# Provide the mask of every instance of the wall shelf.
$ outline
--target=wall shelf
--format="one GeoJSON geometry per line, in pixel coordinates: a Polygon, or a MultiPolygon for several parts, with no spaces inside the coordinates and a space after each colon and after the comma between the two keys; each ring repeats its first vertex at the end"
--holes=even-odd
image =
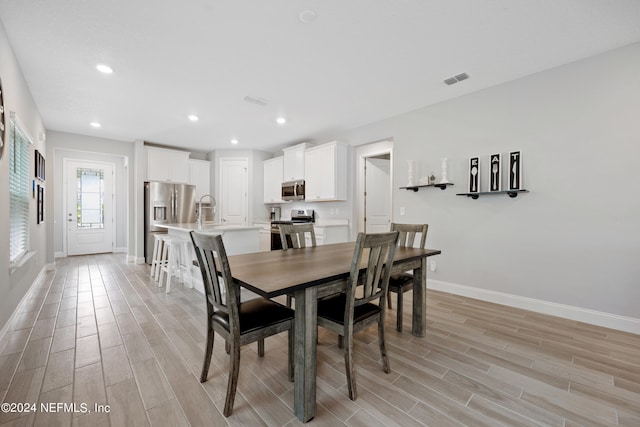
{"type": "Polygon", "coordinates": [[[457,193],[456,196],[465,196],[473,198],[471,199],[476,199],[480,196],[487,195],[491,195],[506,194],[510,197],[513,198],[517,197],[519,193],[524,193],[529,191],[524,189],[520,189],[518,190],[505,190],[501,191],[481,192],[457,193]]]}
{"type": "Polygon", "coordinates": [[[416,192],[421,188],[430,187],[436,187],[442,189],[440,190],[445,190],[447,186],[452,186],[455,184],[451,183],[444,183],[442,184],[430,184],[424,185],[408,186],[400,187],[398,188],[403,189],[410,190],[416,192]]]}

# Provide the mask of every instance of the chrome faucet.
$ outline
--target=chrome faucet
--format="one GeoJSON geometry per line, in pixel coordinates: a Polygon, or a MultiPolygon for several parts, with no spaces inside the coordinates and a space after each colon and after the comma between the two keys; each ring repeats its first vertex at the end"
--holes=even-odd
{"type": "Polygon", "coordinates": [[[211,199],[211,206],[205,207],[204,209],[211,209],[213,210],[212,221],[215,216],[215,210],[216,202],[214,197],[208,194],[206,194],[201,197],[198,203],[198,212],[197,221],[198,225],[202,226],[203,217],[202,212],[203,206],[202,208],[202,203],[203,199],[207,198],[207,197],[211,199]]]}

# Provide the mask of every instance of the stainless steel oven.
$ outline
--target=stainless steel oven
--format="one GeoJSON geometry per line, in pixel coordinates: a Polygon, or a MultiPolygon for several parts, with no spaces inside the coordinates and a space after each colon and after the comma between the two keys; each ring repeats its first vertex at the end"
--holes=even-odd
{"type": "MultiPolygon", "coordinates": [[[[306,223],[315,221],[314,209],[293,209],[291,212],[291,220],[283,220],[271,221],[271,250],[282,250],[283,246],[279,232],[279,225],[283,224],[306,223]]],[[[291,242],[289,242],[289,246],[291,246],[291,242]]]]}
{"type": "Polygon", "coordinates": [[[305,199],[305,180],[296,180],[282,183],[281,196],[282,200],[286,201],[301,200],[305,199]]]}

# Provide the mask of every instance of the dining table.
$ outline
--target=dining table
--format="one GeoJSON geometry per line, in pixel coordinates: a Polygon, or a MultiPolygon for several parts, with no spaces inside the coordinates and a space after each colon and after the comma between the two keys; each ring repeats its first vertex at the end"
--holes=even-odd
{"type": "MultiPolygon", "coordinates": [[[[294,338],[294,412],[299,421],[306,422],[314,418],[316,403],[317,299],[339,292],[345,289],[349,277],[355,242],[348,242],[312,247],[235,255],[227,257],[234,282],[269,300],[282,295],[293,295],[295,299],[294,338]]],[[[426,328],[426,292],[427,258],[441,253],[441,250],[404,247],[396,247],[391,274],[396,274],[412,270],[414,283],[413,290],[412,334],[417,337],[424,337],[426,328]]],[[[367,265],[363,262],[360,268],[365,269],[367,265]]]]}

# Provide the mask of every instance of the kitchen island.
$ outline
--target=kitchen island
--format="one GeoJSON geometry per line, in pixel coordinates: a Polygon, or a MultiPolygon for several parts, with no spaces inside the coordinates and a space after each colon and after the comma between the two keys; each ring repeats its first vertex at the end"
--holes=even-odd
{"type": "MultiPolygon", "coordinates": [[[[260,226],[228,225],[222,225],[210,223],[169,223],[167,224],[159,224],[158,227],[166,228],[169,235],[186,239],[191,243],[190,232],[193,231],[209,234],[218,234],[222,236],[226,251],[229,256],[234,255],[259,252],[259,238],[260,226]]],[[[190,250],[188,256],[189,261],[187,271],[183,273],[185,285],[195,287],[199,292],[204,293],[204,289],[201,276],[200,269],[191,262],[197,259],[193,250],[192,244],[188,244],[190,250]]]]}

